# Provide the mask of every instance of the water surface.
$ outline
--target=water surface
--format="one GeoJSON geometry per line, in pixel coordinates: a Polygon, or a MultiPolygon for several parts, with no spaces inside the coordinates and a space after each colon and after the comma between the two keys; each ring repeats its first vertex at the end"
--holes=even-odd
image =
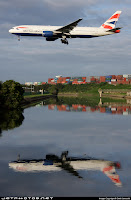
{"type": "Polygon", "coordinates": [[[5,122],[1,122],[0,153],[0,195],[3,196],[99,196],[130,196],[131,180],[131,161],[130,157],[131,143],[131,114],[130,116],[131,107],[129,103],[125,102],[96,102],[80,99],[67,99],[63,98],[63,99],[42,102],[35,106],[25,109],[23,113],[19,113],[20,116],[15,119],[16,128],[8,126],[10,120],[5,119],[5,122]],[[62,151],[68,151],[68,157],[90,158],[92,160],[98,160],[98,162],[88,163],[88,166],[82,165],[80,168],[77,162],[73,169],[79,174],[80,178],[62,167],[58,167],[54,170],[52,170],[51,165],[47,165],[45,169],[43,163],[38,170],[33,170],[33,165],[31,171],[27,166],[26,170],[22,170],[19,166],[16,170],[9,166],[9,163],[16,160],[20,156],[19,160],[44,160],[48,154],[54,154],[61,158],[62,151]],[[106,165],[106,161],[121,163],[121,168],[114,167],[110,168],[110,164],[106,165]],[[117,184],[113,179],[113,174],[116,173],[115,178],[120,179],[121,185],[117,184]],[[6,123],[6,128],[3,128],[3,123],[6,123]],[[18,118],[19,123],[16,122],[18,118]]]}

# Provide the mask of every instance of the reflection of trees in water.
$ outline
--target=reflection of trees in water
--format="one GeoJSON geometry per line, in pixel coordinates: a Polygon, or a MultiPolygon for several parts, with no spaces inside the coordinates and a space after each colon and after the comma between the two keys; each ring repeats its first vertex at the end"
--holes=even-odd
{"type": "Polygon", "coordinates": [[[1,112],[0,113],[0,136],[2,132],[4,130],[8,130],[13,129],[20,126],[22,123],[24,119],[23,113],[23,109],[19,108],[16,110],[17,109],[13,110],[4,110],[1,112]]]}
{"type": "Polygon", "coordinates": [[[99,103],[99,97],[90,98],[88,97],[89,98],[85,97],[57,97],[59,98],[55,97],[57,98],[52,98],[48,99],[45,101],[43,102],[45,102],[44,105],[53,104],[59,105],[66,104],[70,106],[72,106],[72,104],[78,104],[88,106],[94,106],[94,107],[98,105],[99,103]]]}
{"type": "Polygon", "coordinates": [[[94,107],[98,105],[99,101],[99,97],[91,97],[93,98],[89,97],[91,98],[87,97],[89,98],[82,96],[84,97],[59,97],[57,100],[57,104],[61,105],[62,104],[67,104],[71,106],[73,104],[78,104],[88,106],[92,106],[94,107]]]}
{"type": "Polygon", "coordinates": [[[2,131],[0,127],[0,138],[2,135],[2,131]]]}
{"type": "MultiPolygon", "coordinates": [[[[46,99],[48,100],[44,101],[44,105],[54,104],[58,105],[62,105],[65,104],[71,106],[73,105],[71,104],[77,104],[82,105],[89,106],[93,108],[97,107],[98,106],[100,102],[100,98],[98,97],[88,97],[84,96],[80,97],[79,96],[77,97],[62,97],[54,98],[46,99]]],[[[106,106],[109,104],[113,104],[114,102],[114,104],[119,106],[120,105],[127,105],[126,99],[116,99],[106,98],[102,98],[101,103],[101,105],[106,106]]]]}

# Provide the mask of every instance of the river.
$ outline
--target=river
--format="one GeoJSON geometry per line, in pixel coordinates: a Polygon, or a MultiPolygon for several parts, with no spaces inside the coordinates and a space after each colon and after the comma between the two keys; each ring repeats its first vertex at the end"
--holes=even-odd
{"type": "Polygon", "coordinates": [[[128,102],[117,102],[107,101],[102,102],[85,99],[69,98],[62,98],[55,100],[48,100],[41,102],[18,113],[5,114],[5,118],[1,122],[0,126],[1,130],[0,145],[0,196],[49,196],[56,197],[63,196],[88,197],[95,196],[114,197],[131,196],[131,158],[130,154],[131,150],[131,104],[128,102]],[[67,155],[62,152],[68,151],[67,155]],[[64,154],[65,158],[61,157],[64,154]],[[67,161],[69,157],[70,161],[67,161]]]}

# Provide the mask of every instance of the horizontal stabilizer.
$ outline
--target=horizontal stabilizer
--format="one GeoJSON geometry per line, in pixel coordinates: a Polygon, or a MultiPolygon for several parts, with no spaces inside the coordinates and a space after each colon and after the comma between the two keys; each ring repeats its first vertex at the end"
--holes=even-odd
{"type": "Polygon", "coordinates": [[[115,32],[121,29],[123,27],[117,27],[119,28],[110,29],[105,32],[115,32]]]}

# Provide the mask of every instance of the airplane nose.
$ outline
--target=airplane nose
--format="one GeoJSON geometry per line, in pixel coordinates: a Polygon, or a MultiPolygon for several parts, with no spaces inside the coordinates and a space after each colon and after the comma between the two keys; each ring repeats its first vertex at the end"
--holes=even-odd
{"type": "Polygon", "coordinates": [[[11,30],[10,28],[9,33],[11,33],[12,28],[11,30]]]}
{"type": "Polygon", "coordinates": [[[11,29],[10,28],[9,33],[13,33],[13,29],[11,29]]]}

